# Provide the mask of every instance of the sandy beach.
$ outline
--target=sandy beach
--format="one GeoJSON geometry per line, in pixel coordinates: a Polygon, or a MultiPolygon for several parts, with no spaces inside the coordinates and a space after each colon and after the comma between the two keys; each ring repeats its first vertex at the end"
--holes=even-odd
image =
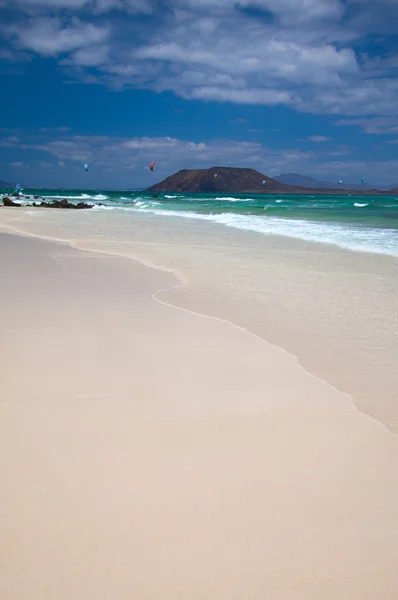
{"type": "Polygon", "coordinates": [[[108,215],[0,209],[1,288],[0,337],[1,386],[0,390],[1,492],[0,597],[5,599],[102,600],[113,598],[216,600],[320,600],[395,600],[398,595],[398,420],[395,366],[397,347],[392,335],[396,321],[397,260],[390,257],[359,255],[329,247],[227,231],[213,225],[139,216],[132,222],[108,215]]]}

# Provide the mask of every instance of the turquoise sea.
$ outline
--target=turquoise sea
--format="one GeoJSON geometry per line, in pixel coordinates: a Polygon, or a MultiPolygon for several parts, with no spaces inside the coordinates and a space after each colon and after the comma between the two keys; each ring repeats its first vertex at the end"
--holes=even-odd
{"type": "Polygon", "coordinates": [[[321,195],[283,195],[217,194],[152,193],[145,191],[56,190],[30,189],[24,188],[23,194],[32,196],[37,195],[46,199],[67,198],[73,202],[101,203],[105,205],[96,207],[92,210],[114,210],[127,213],[133,213],[137,211],[166,216],[209,221],[218,223],[230,228],[251,230],[266,235],[280,235],[312,241],[330,243],[349,249],[398,256],[398,196],[321,195]]]}

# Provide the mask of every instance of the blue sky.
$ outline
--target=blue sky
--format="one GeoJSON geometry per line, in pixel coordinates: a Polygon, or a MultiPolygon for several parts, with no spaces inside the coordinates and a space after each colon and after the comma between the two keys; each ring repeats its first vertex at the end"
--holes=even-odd
{"type": "Polygon", "coordinates": [[[99,188],[130,188],[148,185],[182,168],[203,168],[215,165],[253,167],[270,176],[285,172],[298,172],[324,179],[357,182],[364,176],[369,183],[398,183],[398,0],[173,0],[0,0],[1,44],[0,178],[32,185],[99,188]],[[156,160],[155,173],[149,172],[148,163],[156,160]],[[91,167],[87,174],[82,166],[87,162],[91,167]]]}

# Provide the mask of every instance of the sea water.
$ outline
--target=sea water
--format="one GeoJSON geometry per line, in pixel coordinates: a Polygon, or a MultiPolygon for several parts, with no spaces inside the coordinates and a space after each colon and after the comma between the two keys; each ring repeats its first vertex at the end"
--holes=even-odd
{"type": "MultiPolygon", "coordinates": [[[[23,194],[31,196],[37,195],[47,200],[67,198],[71,202],[101,203],[101,206],[95,206],[93,210],[114,210],[131,213],[137,211],[181,218],[203,220],[218,223],[226,227],[253,231],[265,235],[280,235],[303,240],[334,244],[347,249],[398,256],[398,196],[320,195],[273,195],[227,194],[153,193],[146,191],[132,191],[66,190],[24,189],[23,194]]],[[[21,197],[20,202],[24,204],[32,200],[26,200],[21,197]]]]}

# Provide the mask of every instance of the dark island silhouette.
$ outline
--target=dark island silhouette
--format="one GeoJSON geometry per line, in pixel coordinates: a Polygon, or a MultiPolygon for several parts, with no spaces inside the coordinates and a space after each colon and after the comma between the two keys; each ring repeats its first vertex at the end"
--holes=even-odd
{"type": "MultiPolygon", "coordinates": [[[[307,188],[295,185],[284,184],[253,169],[215,166],[208,169],[181,170],[149,188],[149,192],[216,193],[230,193],[239,194],[243,193],[260,194],[290,194],[294,195],[309,194],[347,195],[347,190],[324,188],[307,188]]],[[[375,189],[364,189],[348,190],[351,195],[398,195],[398,187],[387,191],[382,191],[375,189]]]]}

